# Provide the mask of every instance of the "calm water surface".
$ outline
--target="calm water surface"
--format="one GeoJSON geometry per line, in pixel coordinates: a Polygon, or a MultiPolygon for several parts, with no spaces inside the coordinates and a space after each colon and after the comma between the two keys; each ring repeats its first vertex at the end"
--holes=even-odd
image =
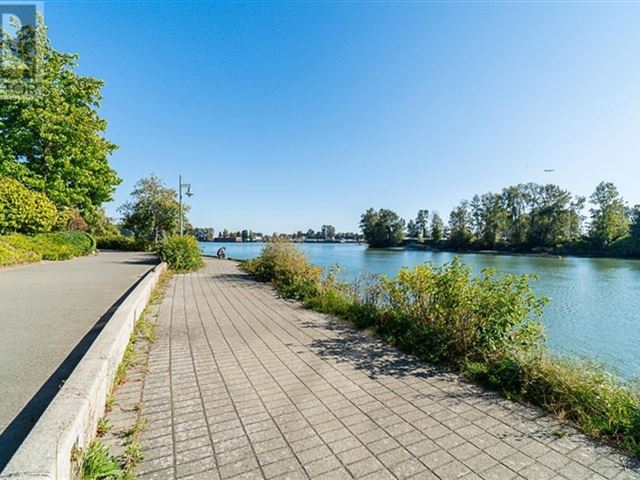
{"type": "MultiPolygon", "coordinates": [[[[503,273],[527,274],[538,273],[540,279],[533,284],[537,293],[550,298],[550,303],[545,307],[543,320],[550,348],[560,352],[593,358],[613,368],[627,378],[640,376],[640,261],[615,259],[562,258],[515,256],[500,256],[476,254],[457,254],[476,271],[486,267],[493,267],[503,273]]],[[[394,275],[403,266],[411,266],[428,261],[443,265],[456,255],[446,252],[369,250],[363,245],[339,244],[300,244],[308,254],[311,262],[327,268],[338,263],[345,278],[351,278],[367,273],[394,275]]],[[[220,246],[226,245],[228,257],[247,259],[258,255],[263,247],[260,243],[232,244],[200,243],[204,253],[214,254],[220,246]]]]}

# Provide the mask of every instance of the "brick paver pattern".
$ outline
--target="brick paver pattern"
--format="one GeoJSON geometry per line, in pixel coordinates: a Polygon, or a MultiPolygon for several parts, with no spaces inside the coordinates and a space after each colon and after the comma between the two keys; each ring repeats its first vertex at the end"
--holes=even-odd
{"type": "Polygon", "coordinates": [[[579,433],[531,408],[507,401],[402,353],[331,317],[310,311],[277,297],[270,287],[250,280],[232,261],[207,260],[205,270],[173,278],[159,312],[158,340],[152,350],[143,391],[143,416],[148,423],[140,438],[146,457],[137,470],[141,478],[174,479],[306,478],[321,479],[361,478],[372,479],[462,479],[507,480],[514,478],[541,479],[640,479],[639,467],[628,458],[607,447],[593,443],[579,433]]]}

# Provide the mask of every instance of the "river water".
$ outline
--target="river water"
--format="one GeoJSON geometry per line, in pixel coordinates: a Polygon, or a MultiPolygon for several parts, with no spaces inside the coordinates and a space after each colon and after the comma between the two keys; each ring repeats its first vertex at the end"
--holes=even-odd
{"type": "MultiPolygon", "coordinates": [[[[543,321],[549,347],[556,352],[590,358],[608,366],[625,378],[640,377],[640,261],[635,260],[565,257],[561,259],[553,257],[515,256],[478,254],[454,254],[449,252],[370,250],[363,245],[345,244],[300,244],[301,248],[307,252],[311,262],[326,268],[336,264],[340,266],[341,274],[347,279],[368,273],[394,275],[403,266],[411,266],[428,261],[438,264],[449,262],[456,255],[478,272],[485,267],[492,267],[502,273],[529,274],[538,273],[539,279],[532,284],[538,294],[549,297],[550,301],[544,309],[543,321]]],[[[261,243],[200,243],[204,253],[214,254],[221,245],[227,246],[227,255],[232,258],[247,259],[258,255],[262,247],[261,243]]]]}

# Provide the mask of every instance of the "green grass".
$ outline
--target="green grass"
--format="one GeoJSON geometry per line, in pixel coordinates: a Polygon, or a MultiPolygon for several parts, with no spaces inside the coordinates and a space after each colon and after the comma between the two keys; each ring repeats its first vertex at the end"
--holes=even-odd
{"type": "Polygon", "coordinates": [[[111,480],[122,479],[124,475],[122,468],[116,459],[112,457],[108,448],[100,443],[98,440],[94,440],[89,447],[84,453],[81,471],[81,480],[111,480]]]}
{"type": "Polygon", "coordinates": [[[96,247],[95,241],[91,235],[83,232],[56,232],[54,233],[44,233],[33,235],[18,234],[16,233],[0,236],[0,265],[4,266],[16,264],[36,262],[43,260],[64,260],[92,253],[96,247]]]}
{"type": "Polygon", "coordinates": [[[98,419],[97,430],[97,436],[101,437],[102,436],[103,436],[109,431],[113,428],[113,424],[105,417],[98,419]]]}
{"type": "Polygon", "coordinates": [[[125,433],[124,451],[122,455],[116,458],[112,455],[109,448],[104,445],[98,440],[94,440],[89,447],[84,453],[81,469],[80,480],[134,480],[137,478],[135,474],[135,468],[144,460],[144,456],[142,447],[138,442],[138,437],[140,433],[146,425],[146,421],[142,420],[138,420],[138,422],[125,433]]]}
{"type": "Polygon", "coordinates": [[[535,296],[530,286],[531,277],[507,275],[499,276],[490,269],[477,276],[471,274],[471,270],[457,260],[442,267],[429,264],[401,270],[396,278],[374,277],[359,285],[338,283],[335,272],[323,277],[319,276],[293,244],[282,244],[274,247],[267,246],[259,257],[242,264],[242,268],[260,280],[270,282],[283,296],[302,300],[308,308],[336,315],[351,322],[404,351],[432,363],[444,366],[475,382],[497,391],[508,398],[539,405],[559,418],[571,422],[587,434],[619,448],[640,459],[640,390],[597,365],[575,359],[554,357],[546,348],[543,328],[538,319],[545,300],[535,296]]]}

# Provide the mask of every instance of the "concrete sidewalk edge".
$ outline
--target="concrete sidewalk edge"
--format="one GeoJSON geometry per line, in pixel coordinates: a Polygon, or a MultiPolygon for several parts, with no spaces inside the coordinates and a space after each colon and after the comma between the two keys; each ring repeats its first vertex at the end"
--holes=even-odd
{"type": "Polygon", "coordinates": [[[150,295],[160,276],[168,268],[164,262],[150,270],[118,308],[24,441],[0,475],[0,480],[17,479],[23,480],[66,479],[75,477],[74,465],[80,461],[80,454],[94,438],[98,421],[104,414],[106,400],[115,376],[116,370],[123,356],[135,323],[147,305],[150,295]]]}

